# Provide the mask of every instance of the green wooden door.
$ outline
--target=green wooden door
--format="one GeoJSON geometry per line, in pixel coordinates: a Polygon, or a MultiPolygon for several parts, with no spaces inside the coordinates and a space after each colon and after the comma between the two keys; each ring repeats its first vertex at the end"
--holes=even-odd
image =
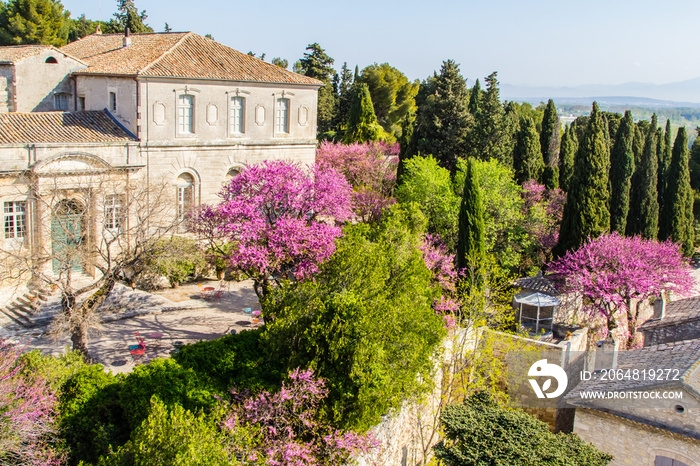
{"type": "Polygon", "coordinates": [[[52,219],[51,226],[52,254],[52,262],[53,270],[56,274],[69,268],[76,271],[82,271],[82,265],[83,261],[81,252],[84,241],[84,213],[82,207],[75,201],[61,201],[52,219]]]}

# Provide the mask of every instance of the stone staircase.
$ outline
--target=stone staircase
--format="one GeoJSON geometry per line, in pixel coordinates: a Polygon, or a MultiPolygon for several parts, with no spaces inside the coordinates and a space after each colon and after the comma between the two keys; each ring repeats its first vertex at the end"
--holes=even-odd
{"type": "Polygon", "coordinates": [[[7,317],[17,326],[24,329],[30,329],[38,327],[46,323],[50,318],[49,316],[41,315],[40,310],[42,304],[46,302],[50,294],[48,290],[41,288],[32,288],[22,295],[17,297],[10,303],[0,307],[0,313],[7,317]]]}

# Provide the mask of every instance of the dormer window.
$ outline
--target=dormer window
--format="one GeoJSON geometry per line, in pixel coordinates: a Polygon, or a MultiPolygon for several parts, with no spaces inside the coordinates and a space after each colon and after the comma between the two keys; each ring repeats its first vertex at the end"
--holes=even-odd
{"type": "Polygon", "coordinates": [[[49,56],[45,61],[45,63],[50,64],[57,64],[58,62],[56,58],[52,56],[49,56]]]}

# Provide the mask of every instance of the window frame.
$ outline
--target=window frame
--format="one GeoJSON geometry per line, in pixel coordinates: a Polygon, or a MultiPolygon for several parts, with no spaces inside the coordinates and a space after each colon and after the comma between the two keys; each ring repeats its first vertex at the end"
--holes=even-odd
{"type": "Polygon", "coordinates": [[[290,134],[291,122],[290,123],[291,115],[291,99],[283,95],[282,97],[277,97],[275,102],[274,119],[275,136],[281,135],[285,136],[290,134]],[[284,113],[281,112],[281,108],[280,104],[284,102],[285,104],[284,113]],[[280,115],[284,115],[284,126],[280,125],[281,120],[280,115]]]}
{"type": "Polygon", "coordinates": [[[192,137],[196,135],[195,114],[196,97],[194,94],[186,93],[182,93],[177,95],[176,118],[176,134],[181,137],[192,137]],[[184,131],[185,127],[184,113],[181,115],[181,109],[189,110],[189,127],[190,131],[184,131]],[[186,106],[181,103],[186,100],[189,100],[190,104],[186,106]]]}
{"type": "Polygon", "coordinates": [[[105,197],[104,205],[105,209],[105,214],[104,228],[109,231],[117,233],[120,233],[124,231],[125,216],[124,207],[124,196],[119,194],[110,194],[105,197]]]}
{"type": "Polygon", "coordinates": [[[27,201],[4,201],[3,206],[3,226],[4,236],[5,240],[23,241],[27,238],[27,201]],[[17,209],[21,206],[21,210],[17,209]]]}
{"type": "Polygon", "coordinates": [[[116,113],[117,111],[117,92],[115,91],[109,91],[108,97],[109,99],[108,103],[110,111],[116,113]]]}
{"type": "Polygon", "coordinates": [[[175,182],[176,194],[177,220],[180,221],[184,220],[186,214],[188,214],[196,205],[196,199],[197,177],[188,171],[184,171],[178,175],[175,182]],[[188,176],[190,180],[186,180],[188,176]],[[183,183],[187,181],[186,185],[183,183]]]}
{"type": "Polygon", "coordinates": [[[247,102],[245,97],[237,95],[234,95],[229,97],[229,136],[234,137],[245,135],[246,131],[246,118],[245,118],[247,102]],[[240,106],[235,110],[233,104],[234,100],[240,102],[240,106]],[[237,118],[237,128],[234,130],[234,122],[237,118]]]}
{"type": "Polygon", "coordinates": [[[59,111],[66,112],[70,110],[70,94],[63,92],[57,92],[53,94],[54,100],[54,110],[59,111]]]}

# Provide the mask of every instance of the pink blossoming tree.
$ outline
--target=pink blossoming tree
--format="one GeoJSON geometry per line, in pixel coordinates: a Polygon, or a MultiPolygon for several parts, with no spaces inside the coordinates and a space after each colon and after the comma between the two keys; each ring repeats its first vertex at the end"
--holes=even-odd
{"type": "Polygon", "coordinates": [[[369,452],[378,442],[370,435],[360,435],[351,431],[340,431],[318,421],[320,402],[329,394],[322,379],[314,377],[312,370],[295,369],[289,373],[290,383],[284,383],[281,389],[275,393],[263,392],[252,397],[232,390],[233,399],[230,412],[223,422],[223,428],[233,434],[234,439],[239,428],[245,431],[252,440],[248,442],[235,442],[231,447],[236,456],[241,457],[246,464],[261,464],[273,466],[344,465],[352,455],[369,452]]]}
{"type": "Polygon", "coordinates": [[[334,240],[342,233],[336,223],[348,220],[351,216],[351,188],[342,174],[331,168],[318,165],[308,171],[296,164],[284,161],[266,161],[243,170],[223,188],[221,194],[223,201],[217,206],[204,206],[193,214],[190,224],[194,231],[210,239],[213,245],[217,244],[216,239],[225,238],[233,247],[220,250],[226,256],[231,268],[248,275],[253,279],[256,293],[261,300],[266,296],[270,288],[270,277],[276,275],[294,274],[298,279],[317,271],[317,265],[329,257],[335,250],[334,240]]]}
{"type": "Polygon", "coordinates": [[[56,466],[64,463],[64,456],[51,444],[55,440],[54,409],[57,401],[53,392],[46,380],[23,373],[23,365],[19,360],[20,352],[18,348],[11,346],[0,340],[0,464],[30,464],[40,466],[56,466]]]}
{"type": "Polygon", "coordinates": [[[639,237],[625,237],[613,232],[589,241],[575,251],[570,251],[563,257],[550,264],[549,268],[556,278],[558,285],[563,292],[575,294],[583,298],[584,309],[594,325],[596,319],[602,319],[608,332],[614,331],[627,339],[621,346],[630,347],[638,345],[637,330],[640,325],[638,311],[631,301],[635,299],[646,299],[670,292],[681,296],[689,293],[695,285],[690,269],[677,244],[643,239],[639,237]]]}
{"type": "Polygon", "coordinates": [[[353,188],[353,209],[356,216],[363,222],[375,222],[380,219],[383,209],[394,203],[393,192],[396,182],[399,148],[398,144],[390,144],[383,142],[357,143],[347,145],[339,143],[333,143],[324,141],[317,151],[317,161],[321,166],[333,168],[344,175],[353,188]]]}
{"type": "Polygon", "coordinates": [[[529,180],[523,184],[522,189],[524,220],[523,226],[529,235],[534,241],[535,253],[546,258],[550,258],[552,248],[557,244],[560,224],[563,216],[563,208],[566,201],[566,194],[559,189],[548,190],[542,185],[533,180],[529,180]]]}

